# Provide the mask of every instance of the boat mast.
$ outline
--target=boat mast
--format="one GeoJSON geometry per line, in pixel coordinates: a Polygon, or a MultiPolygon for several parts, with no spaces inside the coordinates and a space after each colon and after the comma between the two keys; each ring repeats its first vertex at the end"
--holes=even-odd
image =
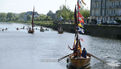
{"type": "Polygon", "coordinates": [[[77,13],[76,9],[77,9],[75,4],[74,18],[75,24],[74,23],[75,27],[75,38],[77,39],[75,39],[77,42],[75,46],[76,51],[77,51],[78,45],[78,29],[77,31],[78,25],[77,17],[77,13]]]}
{"type": "MultiPolygon", "coordinates": [[[[79,38],[78,26],[79,20],[79,14],[76,13],[79,13],[79,9],[78,5],[76,9],[76,5],[75,7],[75,11],[74,15],[75,21],[75,35],[77,43],[76,45],[78,45],[76,47],[77,49],[80,41],[78,40],[79,38]],[[77,12],[76,10],[77,8],[77,12]]],[[[77,1],[79,4],[79,0],[77,1]]]]}
{"type": "MultiPolygon", "coordinates": [[[[77,28],[78,29],[79,17],[79,14],[76,15],[78,16],[77,19],[77,28]]],[[[77,38],[78,40],[78,34],[79,34],[78,30],[77,29],[77,38]]],[[[79,7],[76,8],[78,9],[77,12],[79,13],[79,7]]],[[[79,2],[79,0],[78,0],[78,4],[79,2]]],[[[77,42],[78,44],[78,41],[77,42]]]]}
{"type": "Polygon", "coordinates": [[[32,19],[32,30],[34,30],[33,28],[34,26],[34,22],[33,24],[34,20],[34,12],[35,8],[33,7],[32,19]]]}

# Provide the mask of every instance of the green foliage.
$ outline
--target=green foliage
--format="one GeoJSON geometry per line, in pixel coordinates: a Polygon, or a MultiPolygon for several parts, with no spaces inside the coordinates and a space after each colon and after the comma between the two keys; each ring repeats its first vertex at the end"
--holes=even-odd
{"type": "Polygon", "coordinates": [[[60,10],[58,10],[57,9],[56,14],[58,18],[61,16],[62,16],[64,20],[73,20],[73,13],[70,9],[65,6],[60,7],[60,10]]]}
{"type": "Polygon", "coordinates": [[[51,17],[43,14],[40,14],[37,18],[36,16],[34,20],[37,21],[51,21],[53,19],[51,17]]]}
{"type": "MultiPolygon", "coordinates": [[[[56,11],[56,13],[54,13],[51,11],[48,12],[47,15],[43,14],[38,14],[36,11],[36,15],[34,19],[35,22],[48,23],[43,21],[48,21],[50,22],[51,21],[56,21],[62,16],[63,17],[63,21],[73,21],[74,19],[74,11],[73,13],[70,9],[63,5],[64,6],[61,6],[59,10],[56,11]]],[[[0,13],[0,21],[6,22],[4,21],[15,22],[30,22],[31,24],[32,15],[32,11],[28,11],[30,12],[24,12],[19,14],[11,13],[0,13]]],[[[85,18],[89,17],[90,13],[89,10],[84,10],[83,7],[80,11],[80,12],[85,18]]]]}
{"type": "Polygon", "coordinates": [[[8,21],[14,21],[16,19],[15,14],[11,13],[7,13],[7,18],[6,16],[7,20],[8,21]]]}
{"type": "Polygon", "coordinates": [[[27,21],[30,21],[31,19],[31,15],[27,15],[26,18],[27,16],[27,21]]]}
{"type": "Polygon", "coordinates": [[[58,18],[56,18],[56,13],[55,15],[52,11],[50,11],[47,13],[47,17],[48,15],[50,20],[54,20],[58,18]]]}
{"type": "Polygon", "coordinates": [[[89,17],[90,15],[90,11],[88,10],[81,9],[80,12],[84,17],[85,18],[89,17]]]}
{"type": "MultiPolygon", "coordinates": [[[[26,14],[26,12],[24,12],[19,14],[11,13],[0,13],[0,21],[3,22],[7,21],[12,22],[27,22],[32,20],[32,15],[30,14],[26,14]]],[[[34,21],[52,21],[52,18],[49,16],[42,14],[38,15],[40,14],[37,15],[34,17],[34,21]]]]}
{"type": "Polygon", "coordinates": [[[24,21],[25,16],[25,12],[21,13],[20,13],[18,17],[19,18],[18,21],[24,21]]]}
{"type": "Polygon", "coordinates": [[[6,13],[0,13],[0,21],[4,21],[2,22],[6,21],[6,13]]]}

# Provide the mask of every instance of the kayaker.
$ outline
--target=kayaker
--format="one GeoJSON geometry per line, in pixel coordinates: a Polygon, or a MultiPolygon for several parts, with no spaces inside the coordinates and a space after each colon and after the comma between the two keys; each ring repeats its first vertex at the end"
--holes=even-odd
{"type": "Polygon", "coordinates": [[[87,52],[85,48],[83,48],[82,53],[82,57],[86,58],[87,54],[87,52]]]}

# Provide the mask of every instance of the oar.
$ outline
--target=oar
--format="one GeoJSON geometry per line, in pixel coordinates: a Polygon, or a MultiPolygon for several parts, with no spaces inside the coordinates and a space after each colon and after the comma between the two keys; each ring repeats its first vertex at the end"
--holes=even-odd
{"type": "Polygon", "coordinates": [[[58,62],[67,57],[71,55],[72,54],[68,54],[68,55],[62,57],[58,59],[58,62]]]}
{"type": "Polygon", "coordinates": [[[88,53],[89,55],[93,57],[102,62],[106,64],[106,61],[103,60],[97,57],[92,54],[88,53]]]}

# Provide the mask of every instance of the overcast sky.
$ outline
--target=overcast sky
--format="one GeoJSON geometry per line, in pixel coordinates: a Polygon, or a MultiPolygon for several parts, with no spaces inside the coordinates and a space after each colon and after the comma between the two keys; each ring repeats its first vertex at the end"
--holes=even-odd
{"type": "MultiPolygon", "coordinates": [[[[10,12],[19,13],[28,11],[32,11],[33,5],[35,6],[35,11],[36,11],[41,14],[45,14],[50,10],[52,10],[54,12],[59,9],[60,6],[65,5],[65,0],[0,0],[0,12],[10,12]]],[[[75,6],[77,0],[66,0],[66,5],[73,11],[74,10],[74,6],[75,6]]],[[[90,0],[84,0],[87,5],[84,7],[90,9],[90,0]]]]}

